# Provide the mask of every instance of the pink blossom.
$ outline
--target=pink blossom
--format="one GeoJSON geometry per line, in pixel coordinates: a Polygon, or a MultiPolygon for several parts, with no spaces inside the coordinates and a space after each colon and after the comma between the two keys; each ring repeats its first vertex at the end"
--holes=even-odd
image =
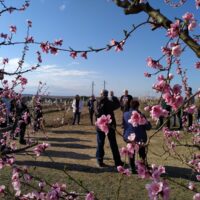
{"type": "Polygon", "coordinates": [[[195,0],[197,10],[200,6],[200,0],[195,0]]]}
{"type": "Polygon", "coordinates": [[[50,46],[49,47],[51,54],[56,55],[58,51],[58,49],[56,47],[50,46]]]}
{"type": "Polygon", "coordinates": [[[172,48],[172,55],[176,56],[174,57],[179,57],[181,55],[182,51],[181,47],[178,43],[176,46],[175,44],[172,48]]]}
{"type": "Polygon", "coordinates": [[[40,45],[40,46],[42,50],[42,52],[48,53],[50,48],[49,42],[48,41],[46,42],[42,42],[40,45]]]}
{"type": "Polygon", "coordinates": [[[28,81],[27,80],[25,77],[20,76],[19,79],[21,83],[21,85],[26,85],[28,81]]]}
{"type": "Polygon", "coordinates": [[[94,193],[92,192],[90,192],[86,195],[85,200],[94,200],[95,198],[94,193]]]}
{"type": "Polygon", "coordinates": [[[193,31],[194,28],[196,28],[197,24],[195,20],[194,20],[190,22],[188,26],[188,30],[193,31]]]}
{"type": "Polygon", "coordinates": [[[102,115],[99,119],[98,117],[97,120],[95,124],[97,127],[107,135],[109,131],[109,127],[108,126],[112,121],[111,116],[110,115],[104,116],[106,115],[102,115]]]}
{"type": "Polygon", "coordinates": [[[171,54],[171,49],[167,47],[162,47],[161,50],[164,55],[170,56],[171,54]]]}
{"type": "Polygon", "coordinates": [[[7,39],[8,38],[8,34],[1,33],[0,36],[2,38],[7,39]]]}
{"type": "Polygon", "coordinates": [[[3,58],[3,62],[2,60],[3,65],[7,64],[9,61],[9,59],[7,58],[3,58]]]}
{"type": "Polygon", "coordinates": [[[86,60],[87,58],[87,52],[83,52],[81,55],[81,57],[85,58],[86,60]]]}
{"type": "Polygon", "coordinates": [[[36,155],[36,156],[40,156],[40,154],[44,151],[45,151],[46,148],[50,146],[48,143],[42,143],[44,144],[40,144],[35,147],[34,150],[33,150],[36,155]]]}
{"type": "Polygon", "coordinates": [[[169,80],[172,80],[174,78],[173,74],[170,73],[168,76],[169,80]]]}
{"type": "Polygon", "coordinates": [[[186,12],[182,17],[184,20],[189,21],[194,19],[194,15],[192,13],[186,12]]]}
{"type": "Polygon", "coordinates": [[[137,111],[133,111],[131,117],[128,121],[128,122],[132,124],[133,127],[135,127],[139,125],[143,125],[147,123],[147,121],[144,116],[143,116],[139,113],[137,111]]]}
{"type": "Polygon", "coordinates": [[[32,21],[31,20],[27,20],[28,27],[32,27],[32,21]]]}
{"type": "Polygon", "coordinates": [[[175,22],[171,24],[169,29],[167,30],[167,34],[170,38],[174,38],[178,36],[180,32],[180,20],[176,20],[175,22]]]}
{"type": "Polygon", "coordinates": [[[148,106],[144,107],[144,110],[147,112],[151,110],[151,106],[148,106]]]}
{"type": "Polygon", "coordinates": [[[167,111],[164,109],[162,109],[161,105],[156,105],[152,107],[150,113],[150,114],[152,118],[152,119],[156,120],[159,119],[160,116],[167,117],[168,115],[168,111],[167,111]]]}
{"type": "Polygon", "coordinates": [[[188,188],[191,190],[194,190],[195,188],[195,184],[193,182],[189,182],[188,188]]]}
{"type": "Polygon", "coordinates": [[[157,182],[153,181],[151,184],[147,184],[146,187],[146,188],[148,191],[148,192],[150,199],[154,200],[162,190],[163,186],[163,183],[161,182],[157,182]]]}
{"type": "Polygon", "coordinates": [[[25,38],[25,41],[28,43],[33,43],[34,42],[34,38],[31,36],[29,36],[25,38]]]}
{"type": "Polygon", "coordinates": [[[200,181],[200,175],[196,175],[197,180],[200,181]]]}
{"type": "Polygon", "coordinates": [[[54,44],[57,46],[62,46],[63,40],[61,39],[57,39],[59,40],[55,40],[54,44]]]}
{"type": "MultiPolygon", "coordinates": [[[[200,193],[196,193],[193,197],[193,200],[200,200],[200,193]]],[[[200,3],[200,2],[199,1],[199,3],[200,3]]]]}
{"type": "Polygon", "coordinates": [[[146,72],[144,72],[144,76],[149,78],[150,76],[151,78],[151,74],[150,74],[146,72]]]}
{"type": "Polygon", "coordinates": [[[15,33],[16,33],[17,29],[17,27],[13,25],[11,25],[10,28],[10,32],[15,33]]]}
{"type": "Polygon", "coordinates": [[[163,67],[158,61],[154,60],[150,57],[149,57],[146,59],[147,65],[148,66],[155,69],[162,69],[163,67]]]}
{"type": "Polygon", "coordinates": [[[195,67],[196,69],[200,69],[200,61],[199,61],[195,63],[195,67]]]}
{"type": "Polygon", "coordinates": [[[125,168],[121,166],[117,166],[117,169],[120,174],[125,174],[123,175],[130,176],[131,174],[131,173],[129,169],[125,169],[125,168]]]}
{"type": "Polygon", "coordinates": [[[73,51],[70,53],[70,55],[74,60],[77,56],[77,52],[73,51]]]}
{"type": "Polygon", "coordinates": [[[0,194],[4,194],[5,189],[5,185],[0,185],[0,194]]]}

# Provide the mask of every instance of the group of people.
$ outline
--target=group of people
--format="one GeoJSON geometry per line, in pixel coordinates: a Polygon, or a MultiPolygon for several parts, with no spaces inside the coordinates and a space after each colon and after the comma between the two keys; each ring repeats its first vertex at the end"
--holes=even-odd
{"type": "Polygon", "coordinates": [[[0,101],[1,105],[0,107],[1,119],[5,119],[0,123],[0,128],[10,127],[10,134],[11,138],[15,140],[19,137],[19,143],[23,145],[26,145],[25,135],[26,131],[27,125],[31,124],[31,117],[33,120],[33,125],[34,131],[38,131],[41,127],[42,117],[43,117],[41,104],[40,103],[34,96],[32,100],[33,104],[32,106],[33,112],[30,112],[30,110],[28,106],[27,107],[27,102],[25,97],[17,98],[9,98],[4,95],[2,95],[3,90],[1,90],[0,97],[1,95],[0,101]]]}
{"type": "MultiPolygon", "coordinates": [[[[192,126],[194,120],[193,113],[187,112],[184,110],[187,106],[191,106],[195,104],[195,97],[193,96],[192,89],[191,87],[188,87],[186,91],[186,95],[184,100],[185,102],[185,106],[183,106],[181,110],[180,108],[177,113],[172,117],[172,126],[175,127],[177,126],[177,118],[178,120],[178,129],[181,130],[183,129],[183,123],[186,123],[186,125],[188,128],[192,126]]],[[[171,106],[167,104],[166,103],[164,99],[161,99],[161,104],[162,108],[163,108],[168,111],[169,114],[167,115],[170,115],[172,111],[173,111],[171,106]]],[[[160,127],[164,122],[164,117],[160,117],[159,120],[158,127],[160,127]]],[[[170,130],[171,128],[171,121],[169,118],[167,122],[167,126],[170,130]]],[[[200,117],[200,110],[198,107],[197,110],[197,121],[200,117]]]]}
{"type": "MultiPolygon", "coordinates": [[[[92,112],[89,119],[95,113],[96,119],[104,115],[110,115],[112,120],[108,127],[109,131],[107,135],[112,153],[115,166],[122,166],[125,164],[121,159],[116,138],[116,121],[114,111],[121,107],[123,119],[122,117],[123,137],[125,142],[129,143],[129,136],[134,132],[136,137],[135,140],[138,143],[145,143],[147,140],[147,135],[146,130],[150,130],[151,126],[150,122],[147,119],[147,123],[143,125],[139,125],[135,128],[129,121],[130,117],[133,111],[136,111],[142,114],[139,110],[139,100],[134,100],[132,96],[128,94],[128,90],[124,90],[124,96],[123,94],[119,100],[116,96],[114,96],[114,91],[110,91],[110,98],[108,90],[102,90],[99,99],[95,100],[92,96],[88,102],[89,110],[92,102],[92,112]]],[[[104,158],[104,147],[106,135],[97,125],[96,127],[97,141],[96,158],[98,167],[105,167],[104,158]]],[[[139,150],[139,155],[145,163],[146,157],[146,151],[144,146],[141,146],[139,150]]],[[[129,162],[132,172],[135,172],[135,154],[129,160],[129,162]]],[[[93,122],[91,119],[91,123],[93,122]]]]}

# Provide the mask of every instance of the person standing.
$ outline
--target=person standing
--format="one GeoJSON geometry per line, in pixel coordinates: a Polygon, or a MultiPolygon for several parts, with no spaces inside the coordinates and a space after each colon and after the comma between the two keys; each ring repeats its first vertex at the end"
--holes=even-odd
{"type": "Polygon", "coordinates": [[[122,121],[121,125],[123,129],[123,124],[124,124],[123,120],[123,116],[124,112],[129,111],[130,107],[130,102],[133,98],[131,94],[130,96],[128,93],[128,89],[127,91],[125,88],[124,93],[120,98],[120,105],[122,113],[122,121]]]}
{"type": "MultiPolygon", "coordinates": [[[[95,113],[97,118],[101,117],[103,115],[110,115],[112,120],[112,121],[109,125],[109,129],[108,134],[107,134],[110,145],[112,152],[113,157],[115,164],[115,166],[119,166],[119,165],[123,166],[124,164],[121,160],[121,159],[116,138],[115,127],[116,129],[116,122],[114,114],[114,110],[118,109],[120,106],[120,104],[109,100],[108,97],[108,92],[107,90],[103,90],[101,93],[101,97],[100,98],[97,102],[95,113]]],[[[106,137],[104,132],[102,132],[96,125],[97,141],[97,148],[96,152],[97,166],[100,167],[104,167],[106,166],[103,161],[105,152],[104,151],[105,137],[106,137]]]]}
{"type": "Polygon", "coordinates": [[[24,139],[26,130],[26,126],[31,123],[30,113],[28,108],[25,102],[25,98],[23,96],[22,99],[17,101],[16,104],[16,112],[15,121],[13,126],[13,130],[12,131],[14,135],[14,137],[19,135],[19,143],[23,145],[26,145],[26,140],[24,139]],[[19,128],[19,134],[17,129],[17,128],[19,128]]]}
{"type": "Polygon", "coordinates": [[[83,106],[83,104],[82,100],[81,100],[79,95],[76,95],[72,103],[72,107],[74,116],[73,117],[73,121],[72,125],[75,125],[77,119],[77,123],[79,126],[80,122],[80,117],[83,106]]]}
{"type": "MultiPolygon", "coordinates": [[[[189,101],[186,103],[186,106],[191,106],[195,104],[195,100],[194,95],[192,98],[193,93],[192,95],[192,88],[190,87],[188,87],[186,93],[185,101],[189,101]]],[[[188,127],[192,126],[193,122],[193,114],[191,113],[187,113],[188,127]]]]}
{"type": "MultiPolygon", "coordinates": [[[[141,144],[139,150],[139,155],[145,165],[146,163],[146,149],[144,145],[147,141],[147,135],[146,130],[150,130],[152,126],[151,125],[149,121],[146,118],[140,111],[139,108],[139,101],[135,100],[131,100],[130,105],[130,110],[124,113],[123,118],[124,116],[124,130],[123,134],[124,140],[128,143],[130,142],[128,138],[132,133],[135,133],[135,142],[141,144]],[[146,123],[144,124],[138,124],[137,126],[133,126],[129,121],[129,120],[131,117],[133,111],[135,111],[139,113],[140,115],[146,119],[146,123]]],[[[133,173],[135,172],[135,152],[132,158],[129,157],[129,164],[133,173]]]]}
{"type": "Polygon", "coordinates": [[[94,103],[96,100],[93,94],[88,101],[87,106],[88,106],[89,114],[91,125],[93,125],[93,121],[94,111],[94,103]]]}

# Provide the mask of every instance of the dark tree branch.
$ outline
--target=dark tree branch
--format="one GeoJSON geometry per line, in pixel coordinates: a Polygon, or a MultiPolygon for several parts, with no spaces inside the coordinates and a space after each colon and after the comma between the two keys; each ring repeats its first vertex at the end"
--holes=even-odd
{"type": "MultiPolygon", "coordinates": [[[[165,29],[169,29],[171,24],[172,24],[172,21],[170,20],[165,16],[158,10],[153,8],[149,3],[144,4],[144,3],[139,4],[131,3],[125,5],[119,2],[122,2],[118,0],[115,0],[116,5],[120,7],[124,8],[125,15],[126,14],[136,14],[141,12],[145,12],[148,16],[156,20],[160,26],[164,27],[165,29]]],[[[187,30],[182,30],[179,36],[182,41],[195,53],[198,58],[200,58],[200,46],[189,34],[187,30]]]]}

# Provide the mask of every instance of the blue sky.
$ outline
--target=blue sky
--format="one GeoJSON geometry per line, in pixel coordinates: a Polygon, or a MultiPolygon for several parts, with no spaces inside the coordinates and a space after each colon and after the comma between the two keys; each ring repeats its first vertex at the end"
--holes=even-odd
{"type": "MultiPolygon", "coordinates": [[[[72,59],[67,52],[60,52],[57,56],[43,54],[43,59],[42,68],[35,72],[32,72],[25,75],[29,80],[25,93],[36,93],[37,87],[39,81],[45,82],[48,86],[48,92],[53,95],[73,95],[77,94],[84,95],[91,95],[92,80],[95,84],[94,88],[96,96],[103,87],[104,79],[106,82],[106,88],[114,91],[117,96],[121,95],[124,89],[128,89],[130,94],[137,96],[156,95],[152,89],[152,85],[155,81],[155,77],[148,79],[143,76],[145,71],[152,72],[146,65],[146,58],[151,55],[154,59],[159,58],[161,54],[160,49],[167,41],[166,30],[163,29],[152,32],[148,25],[135,32],[129,39],[122,52],[116,52],[112,50],[108,52],[90,53],[86,61],[82,58],[72,59]]],[[[111,39],[120,40],[123,38],[123,29],[130,30],[133,24],[137,24],[143,21],[147,17],[143,14],[126,16],[121,8],[117,7],[111,0],[32,0],[30,6],[25,12],[21,13],[5,14],[1,16],[1,20],[0,29],[7,33],[10,25],[16,25],[18,29],[14,40],[23,41],[26,31],[26,20],[29,19],[34,23],[30,35],[34,36],[35,41],[53,41],[60,38],[64,40],[63,47],[71,47],[77,50],[83,50],[90,46],[97,48],[103,47],[111,41],[111,39]]],[[[175,16],[181,17],[186,11],[195,11],[195,16],[199,21],[199,10],[196,11],[194,1],[191,0],[181,8],[173,9],[163,3],[163,0],[150,0],[151,4],[156,8],[160,8],[161,11],[173,21],[175,16]]],[[[190,76],[189,83],[195,89],[199,88],[199,71],[194,69],[194,63],[198,60],[193,53],[188,49],[184,54],[183,67],[188,68],[188,75],[190,76]]],[[[0,57],[9,57],[10,63],[6,70],[11,70],[16,64],[21,55],[22,46],[4,47],[0,48],[0,57]]],[[[26,58],[25,67],[36,62],[35,52],[37,51],[38,47],[34,45],[30,45],[30,50],[26,58]]],[[[8,4],[13,1],[7,0],[8,4]]],[[[20,3],[24,1],[14,1],[20,3]]],[[[179,78],[175,81],[180,82],[179,78]]]]}

